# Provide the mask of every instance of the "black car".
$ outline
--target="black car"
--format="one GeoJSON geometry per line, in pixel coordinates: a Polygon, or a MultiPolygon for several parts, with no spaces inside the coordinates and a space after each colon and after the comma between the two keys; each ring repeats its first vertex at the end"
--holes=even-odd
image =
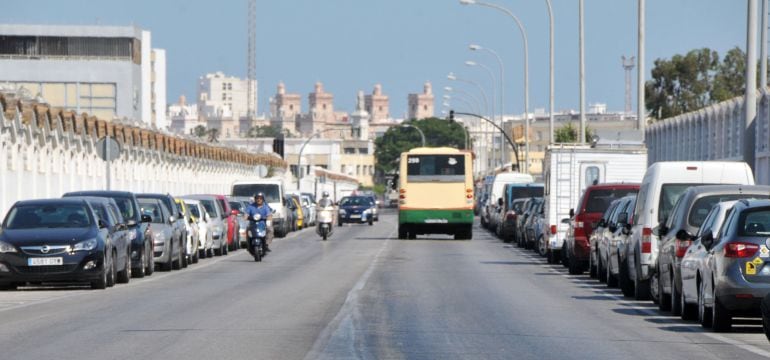
{"type": "Polygon", "coordinates": [[[369,225],[373,225],[374,210],[373,209],[376,205],[372,198],[367,196],[348,196],[342,198],[339,204],[338,225],[340,226],[345,223],[368,223],[369,225]]]}
{"type": "Polygon", "coordinates": [[[87,282],[95,289],[103,289],[114,284],[115,278],[115,260],[113,256],[113,245],[108,228],[108,224],[96,216],[92,207],[83,199],[48,199],[15,202],[4,220],[0,234],[0,288],[11,289],[26,283],[77,282],[87,282]]]}
{"type": "Polygon", "coordinates": [[[170,216],[168,220],[172,227],[173,233],[172,244],[182,244],[182,259],[179,261],[182,268],[188,266],[188,260],[192,260],[192,254],[188,254],[186,245],[187,233],[184,216],[181,210],[170,194],[164,194],[141,193],[136,195],[137,199],[156,199],[161,201],[170,212],[170,216]]]}
{"type": "Polygon", "coordinates": [[[64,197],[76,197],[88,196],[110,198],[114,200],[117,204],[129,230],[133,230],[130,239],[132,244],[131,249],[132,276],[139,278],[150,275],[154,272],[153,250],[153,243],[151,234],[149,229],[151,218],[140,215],[139,206],[135,194],[130,192],[116,191],[80,191],[63,194],[64,197]]]}
{"type": "Polygon", "coordinates": [[[91,206],[97,219],[101,220],[105,223],[109,239],[112,245],[112,254],[114,270],[117,283],[128,283],[132,274],[131,267],[131,244],[130,237],[132,231],[128,228],[117,204],[114,200],[109,198],[89,197],[72,197],[72,199],[83,199],[91,206]]]}

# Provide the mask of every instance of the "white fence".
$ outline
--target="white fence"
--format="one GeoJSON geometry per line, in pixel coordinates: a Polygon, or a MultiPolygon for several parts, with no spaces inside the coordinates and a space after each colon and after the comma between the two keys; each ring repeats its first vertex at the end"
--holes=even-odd
{"type": "Polygon", "coordinates": [[[99,136],[109,133],[122,144],[121,156],[111,166],[112,189],[139,192],[157,192],[178,195],[197,193],[229,194],[231,184],[237,180],[257,179],[256,165],[272,166],[274,172],[284,172],[285,164],[278,156],[249,154],[233,149],[211,146],[132,125],[105,122],[94,118],[65,112],[53,112],[46,107],[12,102],[0,94],[0,139],[0,217],[4,215],[14,202],[25,199],[58,197],[69,191],[106,188],[105,162],[98,157],[94,149],[99,136]]]}
{"type": "MultiPolygon", "coordinates": [[[[648,150],[648,164],[660,161],[691,160],[743,160],[744,128],[744,98],[741,96],[697,111],[662,120],[648,126],[645,132],[645,139],[648,150]]],[[[757,183],[770,185],[770,93],[763,89],[758,99],[755,137],[755,158],[754,171],[757,183]]]]}

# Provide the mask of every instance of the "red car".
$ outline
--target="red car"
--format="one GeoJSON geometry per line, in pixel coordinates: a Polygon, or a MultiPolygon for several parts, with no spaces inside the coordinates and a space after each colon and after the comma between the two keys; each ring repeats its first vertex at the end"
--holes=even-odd
{"type": "Polygon", "coordinates": [[[589,239],[598,222],[612,201],[631,195],[638,194],[640,185],[636,183],[606,183],[589,186],[582,195],[578,203],[577,213],[574,208],[570,210],[570,226],[566,233],[565,244],[565,264],[569,269],[569,274],[580,274],[587,269],[590,255],[590,246],[589,239]]]}
{"type": "MultiPolygon", "coordinates": [[[[222,208],[227,217],[226,221],[227,225],[227,241],[228,251],[233,251],[239,248],[239,232],[240,224],[237,219],[238,214],[239,214],[237,210],[232,209],[227,198],[223,195],[210,195],[215,197],[222,208]]],[[[224,218],[222,222],[226,222],[224,218]]]]}

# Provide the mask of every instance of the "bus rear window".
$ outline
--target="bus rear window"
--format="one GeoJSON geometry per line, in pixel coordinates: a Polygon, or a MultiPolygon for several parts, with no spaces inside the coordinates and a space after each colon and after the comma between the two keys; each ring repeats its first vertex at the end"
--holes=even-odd
{"type": "Polygon", "coordinates": [[[414,182],[465,182],[465,157],[462,155],[409,155],[407,158],[407,181],[414,182]]]}

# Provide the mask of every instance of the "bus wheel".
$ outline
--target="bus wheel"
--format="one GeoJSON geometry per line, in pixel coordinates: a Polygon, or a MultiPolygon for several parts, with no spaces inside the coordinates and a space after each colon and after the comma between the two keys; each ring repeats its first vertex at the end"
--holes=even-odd
{"type": "Polygon", "coordinates": [[[405,240],[407,237],[407,230],[405,226],[399,226],[398,229],[398,238],[401,240],[405,240]]]}

